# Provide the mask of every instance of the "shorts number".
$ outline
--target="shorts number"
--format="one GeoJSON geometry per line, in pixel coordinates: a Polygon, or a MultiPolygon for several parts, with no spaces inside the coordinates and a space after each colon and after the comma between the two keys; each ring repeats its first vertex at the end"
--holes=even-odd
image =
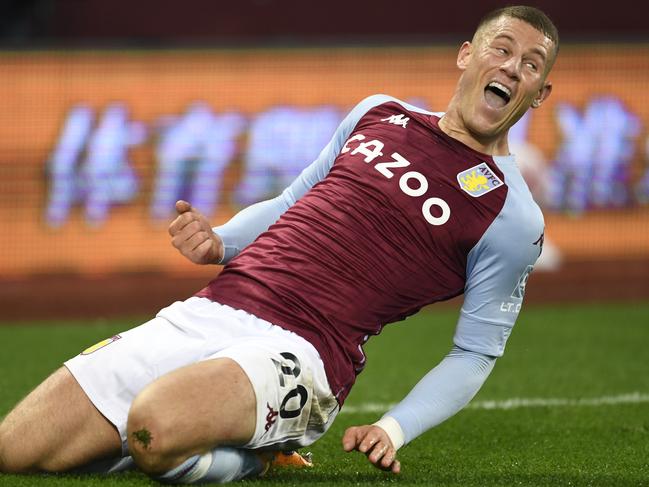
{"type": "MultiPolygon", "coordinates": [[[[288,392],[282,401],[279,411],[280,418],[288,419],[298,417],[306,403],[308,398],[308,391],[303,385],[298,385],[288,392]],[[286,405],[291,399],[299,397],[299,407],[296,409],[287,410],[286,405]]],[[[285,381],[284,376],[292,376],[296,378],[300,375],[301,369],[300,363],[296,356],[288,352],[284,352],[279,354],[288,361],[293,362],[293,367],[286,366],[273,359],[273,362],[277,369],[280,386],[285,387],[285,381]]]]}

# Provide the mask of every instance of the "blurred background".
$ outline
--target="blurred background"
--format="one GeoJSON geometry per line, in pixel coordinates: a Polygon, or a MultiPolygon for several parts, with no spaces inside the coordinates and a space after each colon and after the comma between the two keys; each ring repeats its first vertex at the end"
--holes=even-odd
{"type": "MultiPolygon", "coordinates": [[[[108,316],[148,313],[201,289],[220,268],[192,266],[171,247],[167,230],[177,198],[188,199],[217,225],[250,203],[275,195],[316,157],[348,110],[369,94],[386,93],[434,111],[444,111],[458,77],[454,59],[462,41],[469,40],[482,14],[504,4],[492,1],[454,2],[444,5],[426,0],[387,1],[207,0],[164,1],[88,0],[5,0],[0,5],[0,307],[3,320],[108,316]]],[[[562,37],[561,51],[551,77],[554,93],[540,110],[533,110],[512,129],[509,147],[518,154],[522,172],[546,216],[546,245],[528,290],[527,302],[632,301],[649,299],[649,25],[648,6],[625,0],[600,7],[590,2],[535,1],[556,22],[562,37]]]]}

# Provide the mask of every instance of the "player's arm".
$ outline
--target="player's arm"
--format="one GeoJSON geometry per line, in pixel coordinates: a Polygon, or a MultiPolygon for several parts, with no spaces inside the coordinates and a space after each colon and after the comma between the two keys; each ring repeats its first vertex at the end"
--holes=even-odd
{"type": "Polygon", "coordinates": [[[453,348],[440,364],[427,373],[403,400],[381,418],[377,423],[348,429],[343,438],[343,446],[346,451],[357,450],[367,454],[370,461],[378,467],[398,472],[401,468],[395,456],[398,449],[418,436],[449,418],[466,406],[479,390],[493,369],[497,357],[502,356],[506,343],[521,307],[527,278],[540,252],[538,244],[543,228],[542,215],[532,210],[526,225],[519,225],[503,211],[502,218],[496,221],[468,256],[465,297],[456,329],[453,348]]]}
{"type": "Polygon", "coordinates": [[[373,95],[360,102],[339,125],[332,138],[313,163],[303,170],[301,174],[277,197],[254,204],[240,211],[225,224],[212,228],[203,215],[186,202],[178,201],[175,207],[180,215],[170,224],[169,231],[172,238],[172,245],[193,262],[200,264],[225,264],[272,225],[287,210],[315,184],[325,178],[346,141],[361,117],[373,107],[391,100],[387,95],[373,95]]]}
{"type": "Polygon", "coordinates": [[[495,357],[454,346],[442,362],[425,375],[403,400],[373,425],[364,425],[347,429],[343,437],[343,448],[347,451],[357,450],[367,455],[370,462],[384,470],[390,470],[397,474],[400,470],[400,463],[396,458],[397,450],[424,432],[449,418],[466,406],[479,390],[489,375],[496,361],[495,357]]]}

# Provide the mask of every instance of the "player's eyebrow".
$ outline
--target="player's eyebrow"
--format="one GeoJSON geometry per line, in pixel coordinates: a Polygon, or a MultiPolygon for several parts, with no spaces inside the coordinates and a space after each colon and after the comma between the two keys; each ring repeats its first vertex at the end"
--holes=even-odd
{"type": "Polygon", "coordinates": [[[496,35],[494,39],[504,38],[507,39],[512,42],[515,42],[515,40],[513,36],[509,34],[505,33],[501,33],[497,35],[496,35]]]}
{"type": "MultiPolygon", "coordinates": [[[[547,61],[547,56],[546,52],[537,46],[531,47],[531,53],[536,54],[542,58],[543,62],[547,61]]],[[[507,33],[500,33],[494,37],[494,40],[502,38],[508,40],[512,43],[516,43],[516,39],[511,35],[507,33]]]]}

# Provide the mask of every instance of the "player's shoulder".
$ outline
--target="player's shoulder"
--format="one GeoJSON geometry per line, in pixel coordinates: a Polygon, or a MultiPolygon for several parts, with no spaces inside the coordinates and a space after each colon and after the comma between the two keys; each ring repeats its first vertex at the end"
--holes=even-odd
{"type": "Polygon", "coordinates": [[[487,231],[485,237],[488,244],[492,249],[499,249],[506,254],[510,252],[522,242],[533,244],[543,232],[544,226],[544,218],[540,208],[533,198],[531,193],[517,166],[514,155],[506,157],[494,157],[494,161],[502,172],[507,189],[507,193],[502,207],[497,217],[487,231]]]}
{"type": "Polygon", "coordinates": [[[508,197],[509,201],[506,203],[510,210],[519,219],[519,223],[532,228],[536,231],[539,226],[544,226],[544,219],[543,214],[539,206],[535,200],[519,168],[516,155],[512,155],[509,164],[498,164],[504,174],[506,183],[508,187],[508,197]]]}
{"type": "Polygon", "coordinates": [[[385,94],[373,94],[360,101],[351,112],[366,113],[379,106],[386,105],[391,105],[398,110],[431,115],[439,113],[429,111],[411,104],[392,96],[385,94]]]}

